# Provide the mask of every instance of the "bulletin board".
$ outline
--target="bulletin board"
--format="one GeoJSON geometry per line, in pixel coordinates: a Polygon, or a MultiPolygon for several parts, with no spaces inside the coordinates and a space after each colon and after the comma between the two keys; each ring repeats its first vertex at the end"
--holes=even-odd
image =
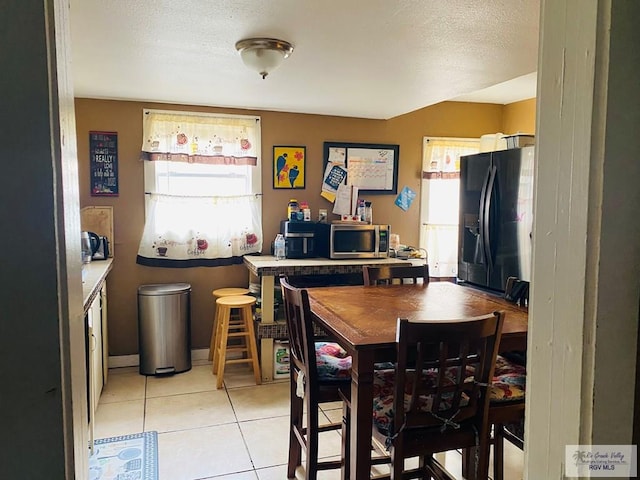
{"type": "Polygon", "coordinates": [[[397,194],[397,188],[399,153],[399,145],[329,142],[324,142],[324,173],[329,172],[335,167],[340,167],[347,172],[344,181],[348,185],[352,185],[357,187],[362,194],[397,194]]]}
{"type": "Polygon", "coordinates": [[[92,196],[118,196],[118,157],[117,132],[106,132],[90,131],[89,136],[90,162],[90,183],[92,196]]]}

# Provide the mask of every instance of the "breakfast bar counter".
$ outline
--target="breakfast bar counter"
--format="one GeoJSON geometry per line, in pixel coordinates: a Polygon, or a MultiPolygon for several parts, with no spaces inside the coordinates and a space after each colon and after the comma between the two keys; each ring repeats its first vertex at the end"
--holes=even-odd
{"type": "Polygon", "coordinates": [[[250,282],[260,282],[261,288],[261,322],[257,329],[260,342],[260,348],[262,381],[273,381],[273,339],[278,337],[277,331],[286,331],[283,318],[279,323],[274,315],[275,307],[274,296],[275,278],[282,274],[289,276],[337,276],[353,274],[357,275],[362,274],[362,266],[400,265],[412,264],[417,265],[424,264],[425,259],[417,258],[404,259],[394,258],[335,260],[323,258],[289,259],[277,260],[275,256],[267,255],[244,255],[244,262],[250,273],[250,282]]]}

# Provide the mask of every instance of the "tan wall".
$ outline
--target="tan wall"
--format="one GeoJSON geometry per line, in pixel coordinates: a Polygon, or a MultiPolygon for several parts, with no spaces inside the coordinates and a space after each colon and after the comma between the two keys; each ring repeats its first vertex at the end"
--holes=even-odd
{"type": "MultiPolygon", "coordinates": [[[[386,121],[285,113],[101,100],[76,99],[76,111],[81,205],[112,205],[114,209],[114,267],[108,278],[109,355],[137,354],[137,287],[142,284],[157,283],[189,282],[192,286],[192,348],[207,348],[210,336],[213,311],[212,289],[229,286],[247,286],[249,272],[242,266],[171,269],[140,266],[135,263],[138,245],[144,221],[143,167],[138,158],[142,140],[142,108],[174,109],[260,115],[262,119],[263,197],[263,217],[264,253],[270,253],[270,245],[279,228],[279,221],[286,216],[286,206],[293,190],[272,190],[272,145],[299,145],[307,147],[306,190],[294,192],[297,200],[308,200],[314,219],[319,208],[331,210],[332,204],[320,197],[323,163],[323,141],[400,144],[398,189],[408,186],[419,195],[423,136],[478,137],[483,134],[501,131],[503,124],[503,105],[445,102],[386,121]],[[118,132],[119,168],[119,197],[91,197],[89,184],[88,133],[93,130],[118,132]]],[[[395,195],[372,195],[374,223],[389,223],[393,231],[399,233],[403,243],[417,245],[419,237],[419,201],[415,201],[407,213],[394,205],[395,195]]]]}
{"type": "Polygon", "coordinates": [[[535,133],[536,107],[536,98],[526,100],[509,104],[504,106],[504,110],[502,132],[507,135],[519,133],[535,133]]]}

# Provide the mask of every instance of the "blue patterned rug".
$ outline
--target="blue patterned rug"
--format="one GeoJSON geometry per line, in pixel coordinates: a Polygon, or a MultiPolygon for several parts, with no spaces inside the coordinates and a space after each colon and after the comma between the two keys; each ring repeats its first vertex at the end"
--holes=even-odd
{"type": "Polygon", "coordinates": [[[158,464],[157,431],[134,434],[94,440],[94,452],[89,459],[89,480],[158,480],[158,464]]]}

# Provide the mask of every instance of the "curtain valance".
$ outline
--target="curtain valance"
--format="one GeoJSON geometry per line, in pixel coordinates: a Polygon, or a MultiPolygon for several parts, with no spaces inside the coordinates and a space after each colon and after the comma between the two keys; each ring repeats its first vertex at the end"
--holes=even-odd
{"type": "Polygon", "coordinates": [[[141,160],[168,161],[230,165],[257,165],[259,141],[259,118],[244,116],[230,116],[191,112],[143,110],[143,141],[141,149],[141,160]]]}

